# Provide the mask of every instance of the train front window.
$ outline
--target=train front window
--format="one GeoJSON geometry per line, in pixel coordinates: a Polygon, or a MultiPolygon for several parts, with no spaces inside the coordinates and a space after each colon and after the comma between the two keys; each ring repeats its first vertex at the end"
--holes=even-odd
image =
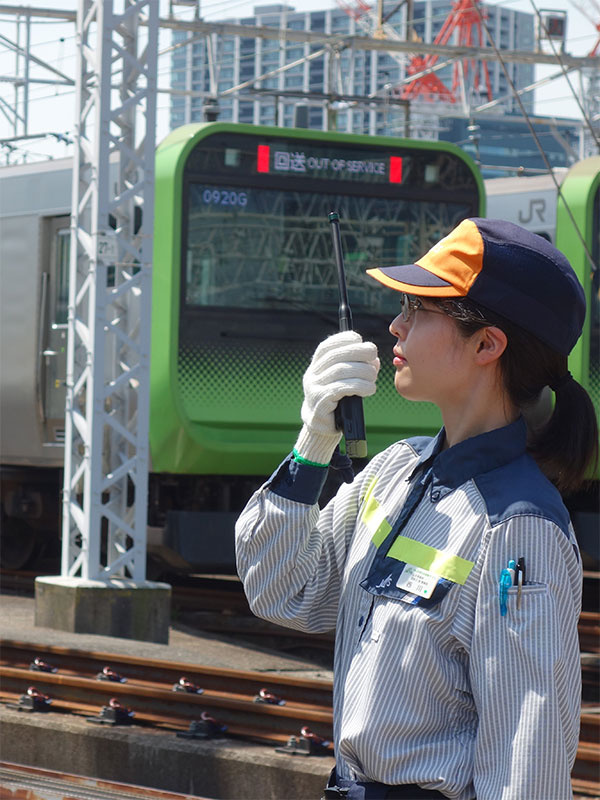
{"type": "Polygon", "coordinates": [[[184,300],[186,308],[239,308],[268,311],[305,311],[329,313],[337,308],[337,279],[328,214],[333,210],[339,211],[350,301],[355,312],[391,316],[397,312],[397,299],[393,292],[385,292],[364,273],[367,267],[413,262],[474,209],[468,203],[344,194],[333,192],[280,190],[191,182],[188,186],[184,300]]]}

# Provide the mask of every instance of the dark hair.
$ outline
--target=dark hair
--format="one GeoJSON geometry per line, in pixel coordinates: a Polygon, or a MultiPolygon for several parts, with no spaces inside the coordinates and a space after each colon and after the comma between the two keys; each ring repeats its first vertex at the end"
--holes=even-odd
{"type": "Polygon", "coordinates": [[[586,390],[576,380],[568,378],[567,356],[560,354],[520,327],[467,298],[435,300],[436,304],[455,321],[460,335],[467,338],[483,327],[492,325],[501,328],[507,337],[508,344],[500,359],[500,366],[506,390],[512,402],[521,410],[533,406],[539,399],[545,386],[554,386],[556,391],[554,409],[540,427],[529,427],[528,450],[541,468],[563,494],[569,494],[582,487],[590,473],[598,467],[598,429],[594,407],[586,390]]]}

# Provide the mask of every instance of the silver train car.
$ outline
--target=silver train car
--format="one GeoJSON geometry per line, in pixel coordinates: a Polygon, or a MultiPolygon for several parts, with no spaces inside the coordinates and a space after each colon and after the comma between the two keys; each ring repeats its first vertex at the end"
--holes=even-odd
{"type": "Polygon", "coordinates": [[[0,540],[0,562],[3,567],[16,569],[25,566],[33,554],[57,538],[61,472],[63,460],[69,249],[72,159],[61,159],[47,162],[0,168],[0,475],[2,536],[0,540]]]}
{"type": "MultiPolygon", "coordinates": [[[[551,242],[555,243],[557,196],[556,185],[549,174],[533,176],[526,176],[487,179],[484,181],[487,201],[487,216],[491,218],[503,219],[514,223],[542,236],[551,242]]],[[[553,172],[560,186],[568,170],[568,168],[556,168],[553,172]]]]}

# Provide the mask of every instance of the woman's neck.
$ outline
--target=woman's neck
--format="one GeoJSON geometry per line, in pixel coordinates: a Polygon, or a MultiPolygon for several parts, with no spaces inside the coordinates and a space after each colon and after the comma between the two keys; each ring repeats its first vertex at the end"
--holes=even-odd
{"type": "Polygon", "coordinates": [[[440,405],[446,434],[446,447],[450,447],[464,440],[505,426],[515,421],[519,415],[519,409],[511,403],[505,392],[497,388],[492,391],[474,389],[461,403],[440,405]]]}

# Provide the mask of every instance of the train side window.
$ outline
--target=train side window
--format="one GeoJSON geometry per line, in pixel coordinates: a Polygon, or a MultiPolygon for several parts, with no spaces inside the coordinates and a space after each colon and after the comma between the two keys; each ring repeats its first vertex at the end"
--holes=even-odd
{"type": "Polygon", "coordinates": [[[67,324],[68,318],[69,283],[70,237],[70,228],[59,228],[55,233],[53,245],[53,263],[55,279],[54,284],[54,297],[53,307],[54,313],[52,323],[59,325],[67,324]]]}

